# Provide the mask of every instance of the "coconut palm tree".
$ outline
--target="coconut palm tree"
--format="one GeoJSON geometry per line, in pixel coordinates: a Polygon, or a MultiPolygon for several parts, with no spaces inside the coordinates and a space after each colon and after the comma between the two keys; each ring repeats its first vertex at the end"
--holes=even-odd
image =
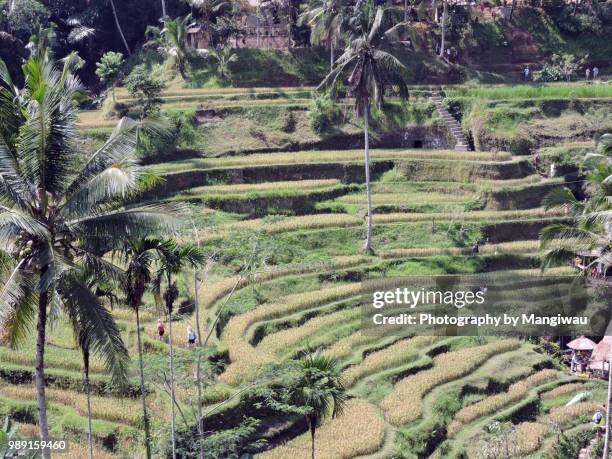
{"type": "Polygon", "coordinates": [[[183,79],[187,79],[187,30],[192,21],[192,16],[189,14],[185,16],[173,19],[165,15],[161,20],[163,27],[161,28],[151,26],[147,27],[146,34],[151,37],[149,44],[155,45],[160,53],[166,56],[173,58],[178,69],[183,79]]]}
{"type": "Polygon", "coordinates": [[[141,397],[142,403],[146,453],[147,459],[151,459],[151,439],[149,419],[146,404],[146,395],[144,373],[144,367],[140,321],[140,309],[143,303],[143,296],[148,286],[153,279],[155,267],[159,259],[159,251],[162,246],[162,239],[151,237],[142,236],[128,239],[118,254],[125,267],[125,276],[122,283],[122,288],[126,294],[128,306],[134,311],[136,320],[136,327],[140,380],[141,397]]]}
{"type": "MultiPolygon", "coordinates": [[[[128,119],[123,119],[102,147],[89,156],[77,150],[77,109],[73,99],[81,87],[79,80],[69,73],[64,73],[48,60],[31,57],[24,65],[25,87],[21,90],[15,89],[4,63],[0,63],[0,120],[5,123],[0,130],[0,249],[10,254],[15,261],[13,269],[0,291],[0,329],[6,342],[13,346],[18,345],[27,334],[30,323],[36,321],[35,382],[41,440],[48,441],[48,425],[46,408],[44,358],[48,309],[67,305],[65,298],[83,287],[75,273],[81,268],[114,276],[117,268],[100,256],[100,249],[144,231],[171,227],[173,222],[164,206],[122,205],[123,198],[138,190],[142,171],[134,155],[138,124],[128,119]]],[[[92,314],[89,319],[98,323],[91,330],[110,330],[103,316],[92,314]]],[[[106,346],[118,348],[118,342],[105,338],[106,346]]],[[[42,457],[49,458],[51,453],[45,449],[42,457]]]]}
{"type": "Polygon", "coordinates": [[[309,349],[300,361],[298,366],[299,376],[296,386],[297,403],[306,409],[305,414],[311,434],[311,458],[315,459],[315,436],[318,425],[328,416],[335,417],[342,413],[347,398],[345,389],[340,374],[340,368],[336,359],[323,356],[309,349]]]}
{"type": "Polygon", "coordinates": [[[386,88],[393,85],[397,87],[399,95],[403,98],[407,97],[407,86],[402,75],[406,67],[393,55],[393,50],[399,46],[403,46],[407,43],[400,40],[400,33],[406,26],[402,23],[386,30],[383,27],[385,16],[385,10],[379,6],[368,31],[354,37],[342,55],[336,60],[336,65],[319,86],[319,88],[329,88],[334,95],[338,78],[348,75],[348,88],[350,93],[355,99],[355,109],[357,114],[364,119],[364,142],[365,172],[367,199],[367,233],[364,245],[364,251],[372,251],[372,231],[373,215],[371,197],[369,147],[369,128],[370,108],[373,101],[378,108],[382,108],[386,88]]]}
{"type": "Polygon", "coordinates": [[[305,23],[309,25],[311,29],[311,43],[317,45],[323,42],[328,42],[330,49],[330,72],[333,68],[334,62],[334,48],[339,46],[339,43],[342,36],[347,18],[347,6],[344,0],[315,0],[310,4],[308,8],[300,17],[300,24],[305,23]]]}
{"type": "Polygon", "coordinates": [[[166,288],[163,296],[168,316],[170,353],[170,384],[171,406],[172,456],[176,459],[176,439],[175,416],[175,405],[176,401],[174,379],[174,366],[173,331],[172,327],[174,304],[179,295],[178,287],[172,277],[180,273],[188,267],[195,268],[200,266],[205,262],[206,258],[204,254],[198,247],[191,245],[178,245],[175,240],[170,240],[161,241],[158,252],[160,259],[160,266],[154,284],[154,290],[160,292],[163,281],[166,281],[166,288]]]}
{"type": "MultiPolygon", "coordinates": [[[[598,143],[596,152],[585,155],[582,161],[582,167],[586,174],[586,178],[583,190],[588,199],[580,199],[574,192],[567,188],[560,188],[553,191],[546,196],[543,203],[546,209],[561,209],[570,217],[568,221],[549,225],[543,229],[540,236],[541,246],[544,251],[542,264],[543,268],[566,262],[581,252],[589,251],[603,247],[609,247],[612,242],[612,208],[609,200],[612,195],[612,134],[605,134],[598,143]]],[[[600,256],[594,260],[592,264],[600,263],[606,268],[612,265],[612,252],[608,250],[603,250],[600,256]]]]}

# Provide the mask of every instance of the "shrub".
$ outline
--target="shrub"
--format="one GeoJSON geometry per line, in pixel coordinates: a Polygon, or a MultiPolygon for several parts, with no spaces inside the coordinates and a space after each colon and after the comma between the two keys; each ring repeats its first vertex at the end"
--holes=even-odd
{"type": "Polygon", "coordinates": [[[547,82],[564,81],[565,77],[561,69],[557,66],[547,63],[543,67],[541,71],[535,73],[535,77],[536,81],[547,82]]]}
{"type": "Polygon", "coordinates": [[[169,155],[181,147],[187,147],[195,142],[196,133],[188,114],[184,112],[173,112],[168,115],[168,128],[162,132],[148,132],[144,131],[139,138],[139,144],[138,153],[140,157],[169,155]]]}
{"type": "Polygon", "coordinates": [[[125,86],[132,95],[138,99],[138,104],[141,108],[141,116],[144,118],[158,111],[162,102],[161,95],[166,86],[164,82],[152,76],[151,71],[144,65],[139,65],[134,67],[132,71],[124,81],[125,86]]]}
{"type": "Polygon", "coordinates": [[[311,128],[319,134],[327,132],[333,127],[340,122],[342,115],[340,108],[330,99],[329,95],[315,96],[310,104],[310,105],[307,115],[311,128]]]}
{"type": "Polygon", "coordinates": [[[297,123],[293,111],[289,110],[284,113],[281,122],[280,131],[287,133],[291,133],[295,131],[297,123]]]}
{"type": "Polygon", "coordinates": [[[578,457],[580,450],[588,444],[593,437],[593,433],[589,430],[585,430],[572,434],[561,433],[559,437],[559,441],[555,444],[551,452],[545,453],[542,457],[545,459],[565,459],[578,457]]]}

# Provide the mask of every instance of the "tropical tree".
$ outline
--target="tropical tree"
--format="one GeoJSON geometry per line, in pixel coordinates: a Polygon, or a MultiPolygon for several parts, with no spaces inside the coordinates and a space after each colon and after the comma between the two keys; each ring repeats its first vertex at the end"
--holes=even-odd
{"type": "Polygon", "coordinates": [[[173,58],[182,78],[187,79],[187,30],[192,21],[192,16],[189,14],[183,17],[172,18],[165,16],[160,20],[164,26],[161,29],[157,27],[149,26],[146,31],[147,36],[151,37],[149,44],[155,45],[160,53],[166,56],[173,58]]]}
{"type": "Polygon", "coordinates": [[[344,52],[337,60],[336,65],[319,86],[319,88],[329,88],[334,95],[338,79],[348,74],[348,88],[350,93],[355,99],[355,109],[357,114],[364,119],[364,141],[365,171],[367,202],[367,233],[363,250],[372,251],[372,232],[373,214],[371,197],[369,148],[369,128],[370,108],[373,101],[380,110],[383,106],[385,89],[393,85],[397,87],[400,97],[407,98],[407,87],[402,74],[405,69],[404,65],[393,55],[393,51],[399,46],[403,46],[405,42],[401,41],[400,33],[405,27],[403,23],[386,30],[383,29],[385,10],[379,6],[369,29],[353,39],[344,52]]]}
{"type": "Polygon", "coordinates": [[[102,83],[110,90],[113,102],[115,102],[115,92],[114,90],[121,77],[121,72],[124,62],[123,55],[120,53],[110,51],[105,53],[96,64],[96,74],[102,83]]]}
{"type": "Polygon", "coordinates": [[[335,417],[342,413],[347,398],[344,385],[340,376],[340,368],[336,359],[323,356],[316,352],[308,350],[305,355],[299,362],[298,370],[299,376],[296,386],[297,403],[304,408],[311,435],[311,457],[315,459],[315,439],[316,429],[327,416],[335,417]]]}
{"type": "Polygon", "coordinates": [[[191,245],[179,245],[173,240],[160,241],[158,252],[160,259],[160,266],[154,284],[154,290],[160,293],[163,281],[167,282],[163,297],[168,315],[169,334],[170,356],[170,385],[171,407],[172,455],[174,459],[176,459],[176,429],[175,422],[176,418],[175,409],[176,399],[175,395],[174,372],[174,364],[173,331],[172,327],[174,304],[179,295],[178,286],[172,278],[188,267],[195,268],[200,266],[205,262],[206,258],[203,252],[195,246],[191,245]]]}
{"type": "Polygon", "coordinates": [[[161,79],[154,77],[143,63],[134,67],[128,76],[124,80],[124,84],[132,96],[137,99],[137,104],[140,108],[140,117],[143,119],[156,115],[163,101],[161,97],[163,91],[167,85],[161,79]]]}
{"type": "Polygon", "coordinates": [[[233,9],[234,6],[232,0],[188,0],[189,4],[199,12],[198,19],[202,24],[204,29],[212,39],[213,31],[213,26],[217,17],[229,12],[233,9]]]}
{"type": "MultiPolygon", "coordinates": [[[[549,225],[542,230],[540,238],[544,254],[542,264],[544,268],[566,262],[581,252],[604,248],[592,264],[601,263],[606,269],[612,265],[612,224],[610,198],[612,194],[612,134],[604,134],[598,143],[596,152],[586,154],[582,160],[582,167],[585,172],[585,180],[583,192],[587,195],[587,199],[580,199],[573,191],[566,187],[560,188],[553,191],[546,196],[543,203],[546,209],[562,209],[569,217],[568,221],[549,225]]],[[[589,271],[584,269],[585,274],[589,271]]]]}
{"type": "Polygon", "coordinates": [[[143,303],[143,296],[148,286],[152,280],[162,244],[162,240],[152,237],[142,236],[128,239],[118,254],[125,266],[125,276],[122,283],[122,288],[125,292],[128,306],[134,311],[136,320],[136,328],[139,366],[141,397],[143,413],[143,423],[145,438],[146,458],[151,459],[151,443],[150,422],[146,405],[146,394],[140,320],[140,309],[143,303]]]}
{"type": "MultiPolygon", "coordinates": [[[[116,277],[118,269],[101,256],[101,247],[112,245],[142,232],[171,227],[173,222],[164,206],[122,205],[125,197],[139,190],[142,171],[134,155],[139,124],[128,119],[122,120],[102,147],[89,156],[76,150],[78,133],[76,128],[77,110],[74,98],[81,88],[79,80],[69,73],[56,68],[52,62],[31,57],[24,66],[25,87],[19,91],[15,89],[4,63],[0,63],[0,120],[7,124],[0,128],[0,194],[2,201],[0,208],[0,249],[10,254],[16,262],[0,293],[0,328],[3,332],[3,340],[13,346],[18,345],[26,335],[30,323],[36,320],[35,380],[40,438],[45,442],[49,440],[45,390],[45,374],[44,359],[48,308],[67,307],[69,315],[84,321],[86,317],[93,322],[87,324],[100,346],[113,350],[106,361],[109,370],[122,365],[117,356],[122,356],[121,343],[114,339],[113,323],[104,316],[79,310],[78,314],[70,309],[70,295],[80,295],[87,299],[86,288],[75,274],[80,268],[116,277]]],[[[89,301],[79,301],[80,308],[90,308],[89,301]]],[[[42,457],[49,458],[51,453],[45,449],[42,457]]]]}
{"type": "Polygon", "coordinates": [[[309,25],[311,29],[311,33],[310,37],[313,44],[317,45],[323,42],[328,42],[330,49],[330,72],[333,68],[334,62],[334,48],[339,46],[347,18],[347,7],[344,0],[315,0],[309,6],[307,10],[300,17],[300,24],[305,23],[309,25]]]}
{"type": "Polygon", "coordinates": [[[203,56],[210,58],[216,61],[217,70],[217,74],[222,81],[229,81],[230,77],[230,73],[229,64],[238,61],[238,56],[232,52],[231,48],[227,46],[217,49],[204,50],[202,53],[203,56]]]}

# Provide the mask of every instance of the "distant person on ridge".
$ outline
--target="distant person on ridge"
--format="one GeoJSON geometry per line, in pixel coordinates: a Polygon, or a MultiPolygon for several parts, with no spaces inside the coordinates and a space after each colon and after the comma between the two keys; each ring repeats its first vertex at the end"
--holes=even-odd
{"type": "Polygon", "coordinates": [[[187,337],[188,347],[192,348],[195,344],[197,336],[196,335],[191,325],[190,324],[187,328],[187,337]]]}
{"type": "Polygon", "coordinates": [[[593,80],[597,79],[599,72],[599,70],[597,66],[594,66],[592,72],[593,80]]]}
{"type": "Polygon", "coordinates": [[[159,338],[160,342],[161,341],[165,332],[165,327],[162,321],[162,319],[158,319],[157,324],[157,331],[159,338]]]}
{"type": "Polygon", "coordinates": [[[525,82],[529,81],[530,73],[530,71],[529,66],[526,66],[524,70],[524,80],[525,82]]]}
{"type": "Polygon", "coordinates": [[[587,67],[585,73],[586,77],[586,81],[588,81],[590,77],[591,72],[590,68],[587,67]]]}

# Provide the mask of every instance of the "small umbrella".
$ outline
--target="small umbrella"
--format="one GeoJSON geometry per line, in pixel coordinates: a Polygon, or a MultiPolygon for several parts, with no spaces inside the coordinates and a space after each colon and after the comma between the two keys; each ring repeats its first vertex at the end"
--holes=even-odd
{"type": "Polygon", "coordinates": [[[567,344],[570,349],[582,351],[589,350],[593,350],[597,344],[583,335],[567,344]]]}

